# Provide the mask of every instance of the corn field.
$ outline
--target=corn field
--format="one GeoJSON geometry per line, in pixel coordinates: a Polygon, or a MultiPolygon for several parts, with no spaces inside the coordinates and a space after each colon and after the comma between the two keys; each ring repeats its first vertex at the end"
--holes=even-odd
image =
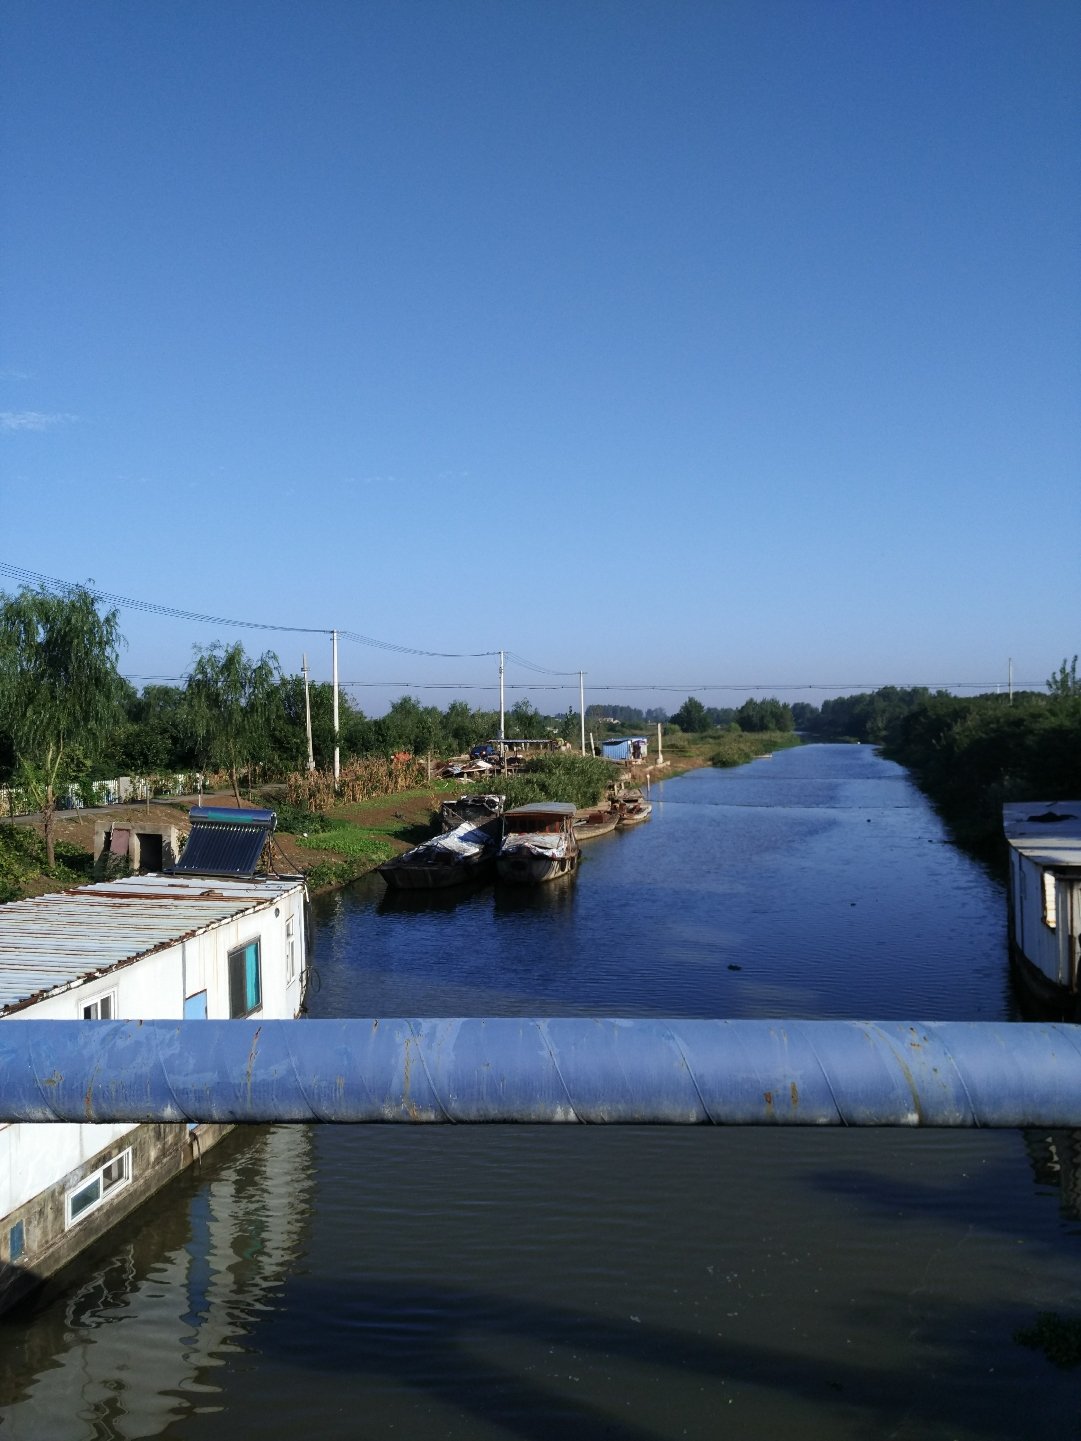
{"type": "Polygon", "coordinates": [[[289,773],[286,781],[288,802],[313,812],[325,812],[337,802],[353,803],[418,787],[428,782],[428,769],[425,761],[414,757],[374,758],[356,758],[342,765],[339,782],[336,787],[332,770],[321,770],[289,773]]]}

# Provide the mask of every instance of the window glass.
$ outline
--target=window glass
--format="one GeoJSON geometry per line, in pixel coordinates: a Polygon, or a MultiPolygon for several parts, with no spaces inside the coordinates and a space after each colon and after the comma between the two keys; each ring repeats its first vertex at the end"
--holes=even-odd
{"type": "Polygon", "coordinates": [[[9,1228],[9,1260],[16,1261],[23,1255],[25,1248],[25,1236],[24,1223],[21,1219],[9,1228]]]}
{"type": "Polygon", "coordinates": [[[72,1225],[101,1204],[112,1192],[128,1183],[132,1176],[132,1155],[130,1149],[106,1163],[95,1173],[86,1179],[67,1195],[67,1224],[72,1225]]]}
{"type": "Polygon", "coordinates": [[[99,1173],[80,1188],[73,1192],[69,1198],[69,1218],[72,1222],[101,1200],[101,1177],[99,1173]]]}
{"type": "Polygon", "coordinates": [[[228,957],[229,980],[229,1012],[231,1018],[246,1016],[258,1009],[261,1004],[260,943],[256,940],[230,953],[228,957]]]}
{"type": "Polygon", "coordinates": [[[82,1019],[101,1020],[116,1018],[116,992],[109,992],[97,997],[93,1000],[82,1004],[81,1009],[82,1019]]]}

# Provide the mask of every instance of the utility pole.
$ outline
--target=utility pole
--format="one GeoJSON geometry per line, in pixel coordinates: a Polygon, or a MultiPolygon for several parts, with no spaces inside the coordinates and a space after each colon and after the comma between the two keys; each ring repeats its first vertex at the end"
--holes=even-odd
{"type": "Polygon", "coordinates": [[[1008,703],[1012,706],[1013,690],[1013,675],[1012,656],[1008,661],[1008,703]]]}
{"type": "Polygon", "coordinates": [[[335,786],[337,787],[340,779],[339,720],[339,685],[338,662],[338,633],[335,628],[332,632],[332,666],[333,688],[333,728],[334,736],[333,769],[335,786]]]}
{"type": "Polygon", "coordinates": [[[505,739],[505,713],[504,690],[504,652],[500,649],[499,656],[499,687],[500,709],[499,739],[501,744],[501,759],[503,754],[503,743],[505,739]]]}
{"type": "Polygon", "coordinates": [[[315,769],[310,708],[309,677],[306,653],[302,657],[302,669],[304,680],[305,712],[306,720],[307,752],[308,752],[307,767],[309,773],[315,769]]]}
{"type": "Polygon", "coordinates": [[[584,757],[586,753],[585,736],[584,675],[584,671],[579,670],[580,688],[580,711],[581,733],[581,752],[584,757]]]}

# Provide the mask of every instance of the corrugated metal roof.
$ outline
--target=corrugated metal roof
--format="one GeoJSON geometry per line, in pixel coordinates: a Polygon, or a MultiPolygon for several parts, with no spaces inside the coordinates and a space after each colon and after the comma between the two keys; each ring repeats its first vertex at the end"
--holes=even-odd
{"type": "Polygon", "coordinates": [[[304,883],[296,878],[225,879],[200,876],[142,875],[0,905],[0,1014],[156,951],[271,903],[304,883]]]}
{"type": "Polygon", "coordinates": [[[1008,843],[1022,854],[1041,864],[1055,866],[1081,866],[1081,801],[1038,801],[1009,803],[1003,807],[1004,830],[1008,843]]]}

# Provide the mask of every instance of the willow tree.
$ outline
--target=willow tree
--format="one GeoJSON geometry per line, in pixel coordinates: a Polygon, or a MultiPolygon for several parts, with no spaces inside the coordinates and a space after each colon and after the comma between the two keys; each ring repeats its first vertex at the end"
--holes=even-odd
{"type": "Polygon", "coordinates": [[[48,868],[55,866],[55,836],[58,789],[71,774],[75,762],[92,758],[111,728],[121,721],[121,683],[117,668],[120,635],[116,610],[100,613],[93,593],[75,586],[59,594],[26,588],[13,598],[0,597],[0,721],[11,738],[20,781],[43,816],[48,868]]]}
{"type": "Polygon", "coordinates": [[[280,668],[277,657],[269,651],[256,661],[248,658],[240,642],[228,647],[219,642],[196,651],[196,659],[187,682],[189,715],[202,764],[227,770],[237,806],[241,805],[239,778],[241,768],[268,756],[271,747],[276,709],[282,705],[279,688],[280,668]]]}

